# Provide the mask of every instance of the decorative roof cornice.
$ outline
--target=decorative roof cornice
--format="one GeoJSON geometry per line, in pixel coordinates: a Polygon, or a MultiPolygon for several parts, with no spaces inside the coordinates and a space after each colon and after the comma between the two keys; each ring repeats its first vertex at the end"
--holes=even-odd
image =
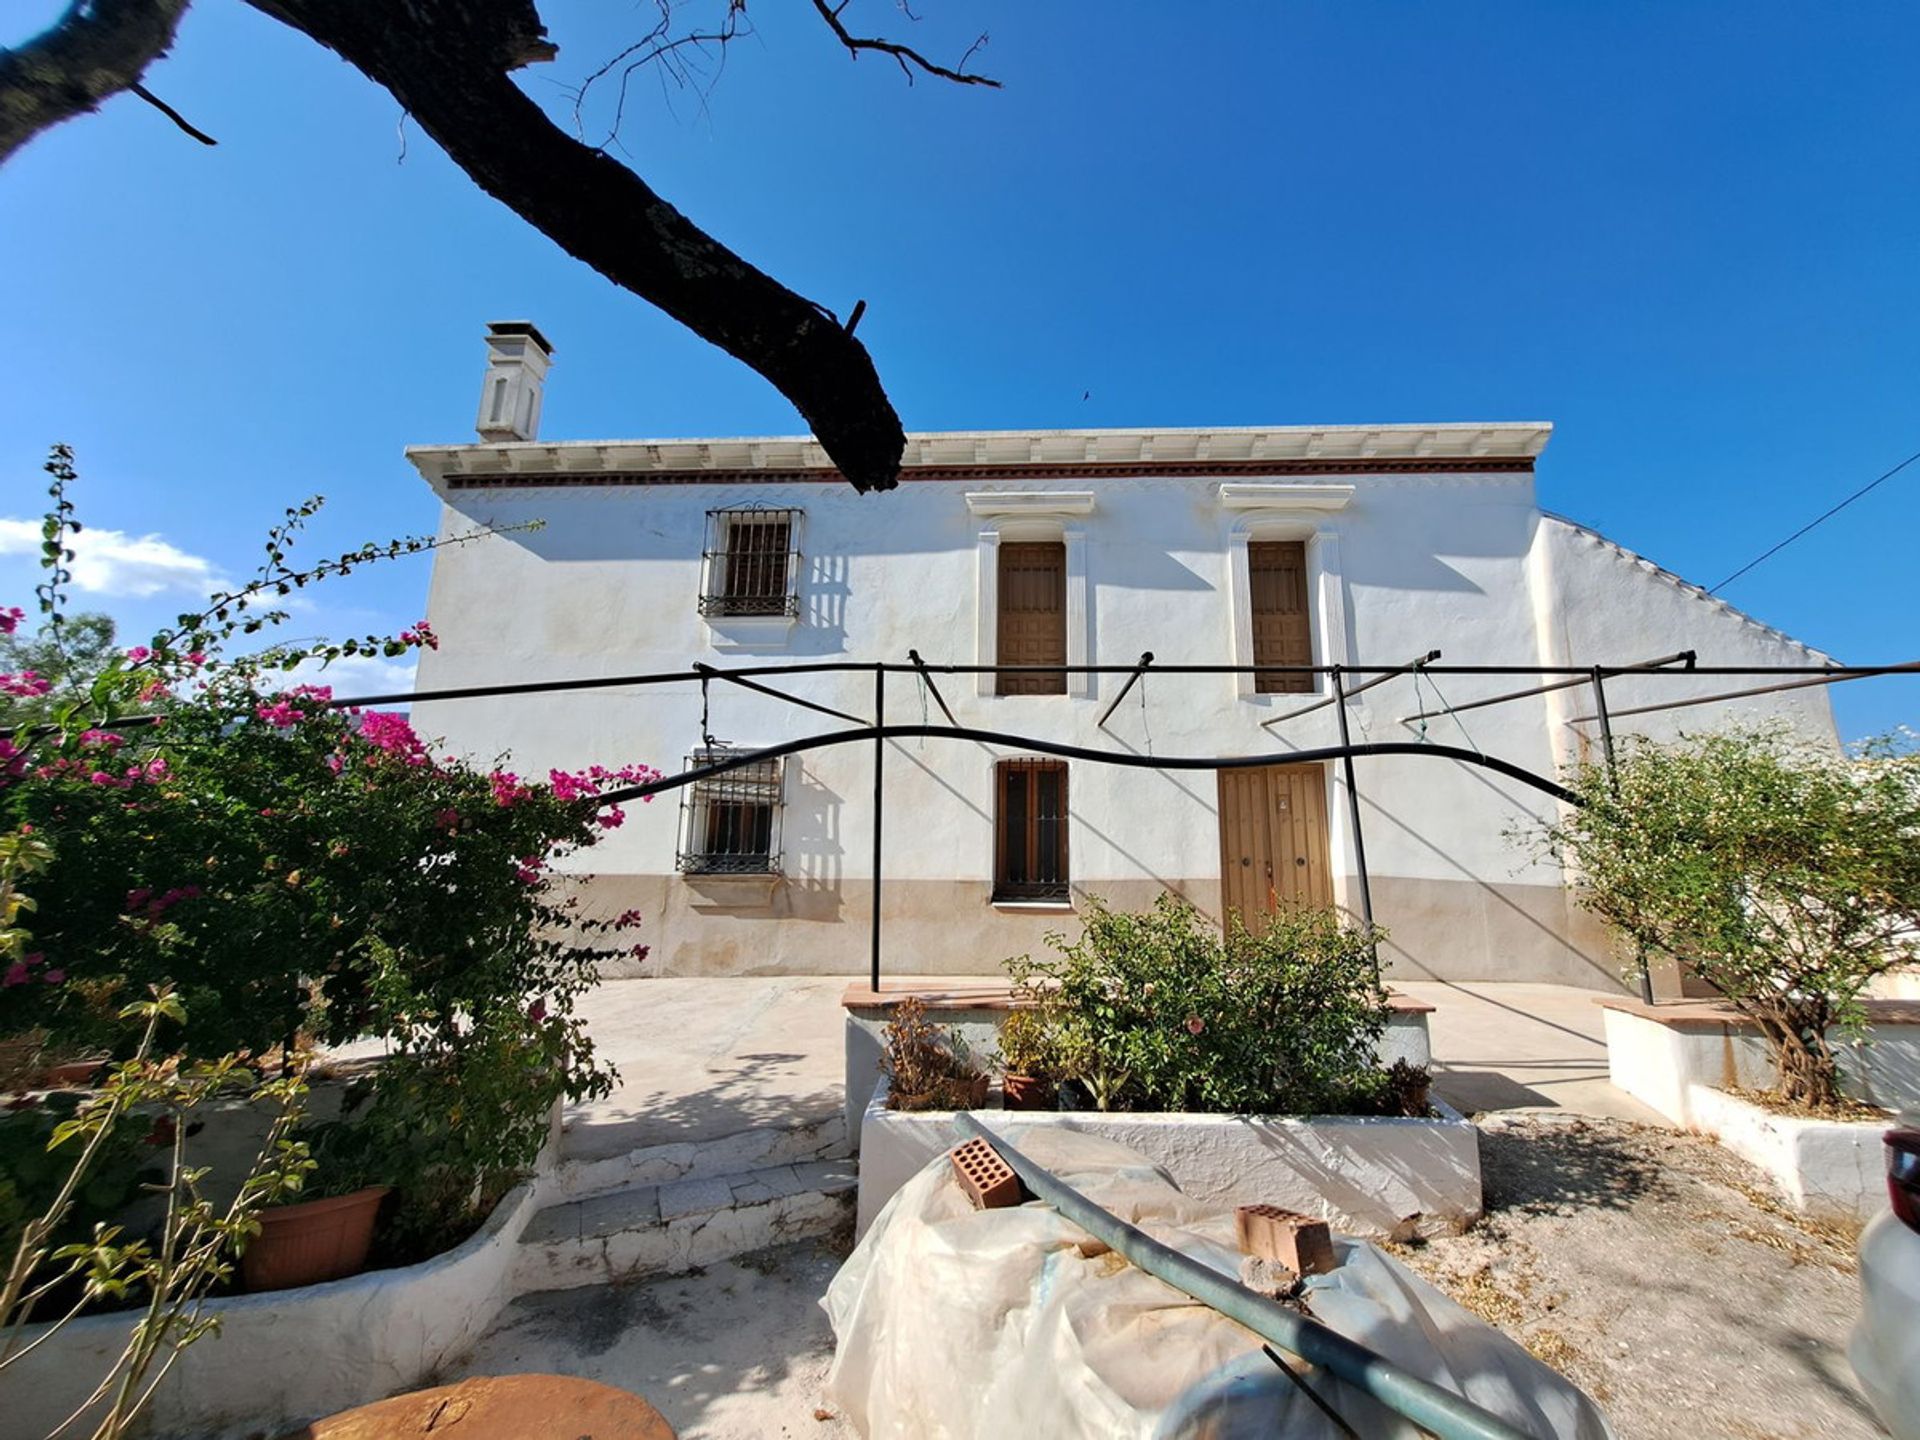
{"type": "MultiPolygon", "coordinates": [[[[1243,477],[1362,475],[1529,473],[1551,435],[1550,423],[1367,425],[1169,429],[937,432],[909,435],[903,458],[901,481],[1076,480],[1146,476],[1243,477]]],[[[841,478],[818,443],[805,436],[594,442],[520,442],[408,447],[407,457],[437,490],[519,487],[834,482],[841,478]]]]}

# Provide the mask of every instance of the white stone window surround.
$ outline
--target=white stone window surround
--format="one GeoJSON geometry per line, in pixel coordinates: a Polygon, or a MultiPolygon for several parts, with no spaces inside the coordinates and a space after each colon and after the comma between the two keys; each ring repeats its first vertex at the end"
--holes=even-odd
{"type": "MultiPolygon", "coordinates": [[[[969,512],[986,520],[978,536],[976,577],[975,664],[986,666],[997,663],[999,546],[1002,541],[1058,541],[1065,547],[1066,611],[1066,663],[1070,666],[1091,665],[1086,530],[1075,519],[1092,513],[1096,502],[1092,491],[997,491],[966,493],[969,512]]],[[[1067,674],[1066,696],[1090,699],[1094,692],[1092,674],[1067,674]]],[[[996,696],[996,676],[984,670],[977,677],[977,694],[986,697],[996,696]]]]}
{"type": "MultiPolygon", "coordinates": [[[[1270,484],[1224,484],[1219,488],[1222,507],[1235,514],[1226,535],[1228,597],[1231,611],[1234,663],[1239,666],[1255,665],[1252,631],[1249,544],[1255,541],[1304,541],[1314,665],[1349,664],[1345,594],[1341,562],[1341,530],[1331,516],[1346,506],[1355,489],[1352,485],[1274,483],[1270,484]]],[[[1238,698],[1271,708],[1326,696],[1332,691],[1328,675],[1316,675],[1310,693],[1264,694],[1255,691],[1255,675],[1245,671],[1233,677],[1238,698]]]]}

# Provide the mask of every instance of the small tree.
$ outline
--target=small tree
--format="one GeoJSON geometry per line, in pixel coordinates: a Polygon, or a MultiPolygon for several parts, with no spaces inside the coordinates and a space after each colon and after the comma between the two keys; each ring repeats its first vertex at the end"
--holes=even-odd
{"type": "Polygon", "coordinates": [[[1571,782],[1583,805],[1543,833],[1546,851],[1572,868],[1579,901],[1635,944],[1672,955],[1714,986],[1758,1025],[1777,1065],[1777,1097],[1818,1109],[1840,1101],[1839,1075],[1828,1032],[1863,1028],[1861,997],[1872,978],[1913,959],[1920,930],[1920,752],[1890,740],[1871,743],[1853,758],[1794,739],[1780,728],[1696,736],[1668,746],[1638,740],[1623,747],[1614,778],[1600,765],[1583,765],[1571,782]]]}

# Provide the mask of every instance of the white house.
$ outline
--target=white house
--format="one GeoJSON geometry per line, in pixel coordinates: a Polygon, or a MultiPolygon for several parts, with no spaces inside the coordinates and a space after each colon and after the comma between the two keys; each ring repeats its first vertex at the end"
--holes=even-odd
{"type": "MultiPolygon", "coordinates": [[[[1635,665],[1691,649],[1702,667],[1819,666],[1827,659],[1536,502],[1534,472],[1552,427],[1525,422],[914,434],[897,490],[858,495],[808,437],[550,442],[534,439],[550,350],[534,327],[494,325],[478,443],[410,448],[409,457],[443,502],[443,532],[544,522],[437,553],[428,609],[441,649],[422,658],[420,690],[682,671],[687,683],[416,703],[418,727],[477,758],[508,752],[522,774],[642,761],[667,769],[869,723],[879,697],[872,662],[923,657],[931,673],[885,675],[887,722],[959,726],[1129,756],[1275,756],[1339,745],[1343,708],[1353,742],[1410,741],[1486,754],[1546,777],[1599,744],[1593,688],[1585,682],[1453,715],[1448,710],[1556,677],[1403,673],[1335,706],[1330,677],[1254,666],[1399,667],[1439,649],[1444,665],[1566,668],[1635,665]],[[869,667],[760,675],[760,683],[846,716],[802,709],[690,668],[846,664],[869,667]],[[943,673],[940,666],[1121,666],[1115,673],[943,673]],[[1163,674],[1176,664],[1250,667],[1243,673],[1163,674]],[[1144,651],[1156,662],[1125,689],[1144,651]]],[[[1354,814],[1389,973],[1415,978],[1545,980],[1605,989],[1622,985],[1623,961],[1571,903],[1561,875],[1509,836],[1559,801],[1472,762],[1417,754],[1356,758],[1356,808],[1339,759],[1238,770],[1126,768],[972,739],[894,737],[883,744],[882,924],[887,974],[983,974],[1065,929],[1091,894],[1131,908],[1170,888],[1217,917],[1229,903],[1251,914],[1286,896],[1362,909],[1354,814]]],[[[591,853],[596,904],[646,914],[650,973],[863,973],[869,958],[877,742],[869,738],[758,763],[654,800],[591,853]]],[[[1635,716],[1638,706],[1764,684],[1708,674],[1608,678],[1616,735],[1779,717],[1832,739],[1824,687],[1635,716]]]]}

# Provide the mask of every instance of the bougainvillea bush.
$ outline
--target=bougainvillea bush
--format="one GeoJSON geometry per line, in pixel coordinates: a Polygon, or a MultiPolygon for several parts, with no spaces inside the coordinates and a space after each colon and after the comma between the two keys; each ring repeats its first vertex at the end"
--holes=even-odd
{"type": "MultiPolygon", "coordinates": [[[[261,578],[84,675],[0,675],[0,726],[19,725],[0,745],[0,831],[36,836],[51,857],[31,880],[30,936],[0,975],[0,1036],[43,1031],[54,1049],[126,1052],[125,1005],[167,986],[189,1017],[169,1039],[184,1060],[294,1052],[372,1036],[390,1056],[352,1101],[358,1144],[320,1143],[315,1183],[329,1190],[386,1182],[401,1192],[397,1228],[427,1245],[454,1235],[535,1157],[555,1099],[605,1093],[611,1081],[574,1009],[603,959],[635,950],[637,915],[592,919],[555,863],[591,845],[623,815],[597,798],[607,789],[656,778],[644,765],[527,777],[439,755],[400,714],[338,703],[326,685],[293,682],[288,672],[357,648],[393,654],[437,643],[424,622],[393,639],[262,650],[229,661],[222,650],[273,621],[253,603],[417,542],[372,548],[299,572],[285,559],[305,506],[271,536],[261,578]],[[17,698],[36,725],[9,720],[4,706],[17,698]]],[[[57,470],[41,609],[57,646],[70,513],[57,470]]],[[[0,612],[0,629],[20,626],[22,612],[0,612]]]]}

